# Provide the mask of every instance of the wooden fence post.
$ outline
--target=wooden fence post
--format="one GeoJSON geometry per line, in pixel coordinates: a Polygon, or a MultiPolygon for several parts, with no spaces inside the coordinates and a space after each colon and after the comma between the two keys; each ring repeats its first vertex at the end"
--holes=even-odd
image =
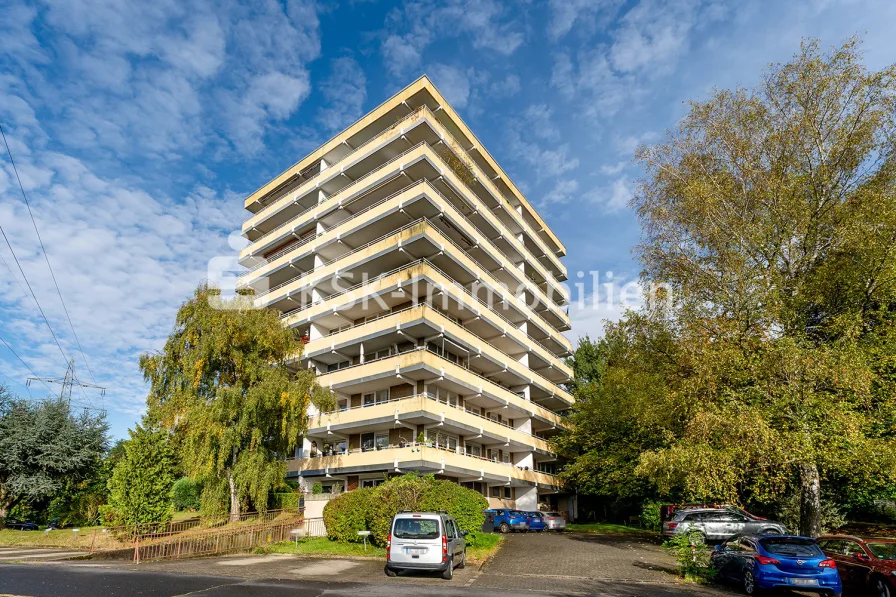
{"type": "Polygon", "coordinates": [[[93,535],[90,547],[89,553],[93,554],[96,537],[97,531],[95,528],[93,535]]]}
{"type": "Polygon", "coordinates": [[[134,550],[134,561],[135,563],[139,563],[139,535],[136,535],[135,539],[134,550]]]}

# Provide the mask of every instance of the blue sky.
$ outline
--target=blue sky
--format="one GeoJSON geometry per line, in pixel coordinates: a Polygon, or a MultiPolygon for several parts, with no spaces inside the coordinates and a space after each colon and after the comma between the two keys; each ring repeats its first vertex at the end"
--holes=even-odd
{"type": "MultiPolygon", "coordinates": [[[[858,33],[864,38],[867,63],[874,69],[896,61],[892,25],[896,20],[896,4],[888,1],[828,0],[822,2],[569,0],[501,2],[497,0],[293,2],[213,2],[84,0],[25,3],[3,0],[0,24],[0,116],[72,320],[93,375],[87,372],[66,320],[7,158],[0,159],[0,221],[66,354],[75,357],[81,378],[108,387],[105,400],[89,390],[75,401],[106,406],[114,435],[120,438],[141,414],[146,391],[136,363],[140,352],[161,348],[179,304],[206,275],[208,260],[232,253],[227,236],[241,226],[243,197],[417,77],[427,73],[566,244],[571,282],[578,270],[612,272],[617,283],[635,280],[639,270],[630,253],[640,234],[636,219],[626,205],[640,173],[630,159],[637,143],[655,141],[683,115],[687,99],[704,97],[715,86],[755,85],[767,63],[788,60],[805,36],[818,36],[827,47],[858,33]]],[[[62,376],[66,362],[26,292],[8,248],[2,243],[0,271],[0,334],[40,376],[62,376]]],[[[0,344],[0,381],[21,395],[45,396],[43,387],[24,388],[28,370],[0,344]]],[[[602,318],[619,316],[619,308],[572,310],[573,336],[599,333],[602,318]]]]}

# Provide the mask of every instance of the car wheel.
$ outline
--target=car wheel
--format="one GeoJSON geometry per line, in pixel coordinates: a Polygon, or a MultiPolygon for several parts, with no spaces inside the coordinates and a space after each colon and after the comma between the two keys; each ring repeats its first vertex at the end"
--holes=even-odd
{"type": "Polygon", "coordinates": [[[752,571],[746,570],[744,574],[743,584],[745,593],[753,596],[761,594],[752,571]]]}
{"type": "Polygon", "coordinates": [[[397,576],[397,572],[395,570],[391,569],[387,566],[384,569],[385,573],[387,577],[395,577],[397,576]]]}
{"type": "Polygon", "coordinates": [[[500,533],[505,534],[509,533],[511,529],[508,523],[504,522],[503,522],[499,525],[499,529],[500,533]]]}
{"type": "Polygon", "coordinates": [[[465,549],[462,553],[462,555],[461,560],[457,567],[459,569],[464,569],[466,565],[465,558],[466,560],[466,553],[465,549]]]}
{"type": "Polygon", "coordinates": [[[442,571],[442,578],[446,580],[451,580],[453,577],[453,571],[454,567],[453,562],[453,557],[449,558],[446,570],[442,571]]]}
{"type": "Polygon", "coordinates": [[[874,584],[874,591],[873,593],[874,597],[891,597],[891,592],[889,587],[885,580],[880,578],[876,578],[874,584]]]}

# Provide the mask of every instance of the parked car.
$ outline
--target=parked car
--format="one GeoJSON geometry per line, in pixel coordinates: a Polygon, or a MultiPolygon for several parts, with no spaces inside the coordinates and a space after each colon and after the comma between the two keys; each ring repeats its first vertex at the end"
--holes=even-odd
{"type": "Polygon", "coordinates": [[[542,517],[544,521],[546,529],[553,530],[558,532],[563,531],[566,527],[566,521],[560,513],[553,511],[548,512],[544,512],[542,517]]]}
{"type": "Polygon", "coordinates": [[[543,516],[542,512],[527,512],[523,514],[527,515],[527,523],[530,531],[541,532],[546,528],[546,525],[543,516]]]}
{"type": "Polygon", "coordinates": [[[810,591],[825,595],[839,596],[843,590],[836,563],[824,553],[816,541],[810,537],[745,535],[716,546],[711,556],[712,565],[718,572],[720,577],[740,583],[748,595],[756,595],[766,590],[786,588],[802,591],[810,591]]]}
{"type": "Polygon", "coordinates": [[[874,538],[862,538],[844,535],[828,535],[818,538],[818,543],[825,554],[836,562],[845,590],[849,593],[860,595],[872,595],[876,597],[891,597],[896,594],[896,539],[874,538]]]}
{"type": "Polygon", "coordinates": [[[673,520],[663,523],[662,532],[664,536],[671,536],[679,534],[686,534],[699,541],[713,541],[724,540],[739,534],[787,534],[787,529],[780,523],[764,520],[755,520],[732,510],[708,508],[710,509],[699,509],[683,510],[677,513],[673,520]]]}
{"type": "Polygon", "coordinates": [[[468,531],[461,531],[452,517],[444,512],[400,512],[393,517],[386,545],[387,558],[385,572],[387,576],[394,577],[402,570],[423,570],[440,571],[444,579],[452,579],[454,567],[463,569],[465,565],[466,548],[465,537],[468,531]]]}
{"type": "Polygon", "coordinates": [[[737,506],[728,504],[695,504],[667,504],[660,506],[660,515],[663,522],[669,521],[673,519],[677,513],[683,510],[702,509],[723,509],[733,511],[755,520],[766,520],[766,518],[755,515],[737,506]]]}
{"type": "Polygon", "coordinates": [[[521,512],[515,510],[503,509],[489,509],[484,511],[486,519],[482,530],[486,532],[492,532],[496,530],[504,534],[511,532],[524,532],[529,529],[527,517],[521,512]]]}
{"type": "Polygon", "coordinates": [[[30,531],[36,531],[40,529],[37,524],[27,521],[21,521],[17,519],[12,518],[8,518],[5,523],[6,528],[15,530],[30,531]]]}
{"type": "Polygon", "coordinates": [[[57,530],[65,528],[66,525],[60,521],[62,520],[58,517],[54,517],[48,521],[46,529],[51,530],[57,530]]]}

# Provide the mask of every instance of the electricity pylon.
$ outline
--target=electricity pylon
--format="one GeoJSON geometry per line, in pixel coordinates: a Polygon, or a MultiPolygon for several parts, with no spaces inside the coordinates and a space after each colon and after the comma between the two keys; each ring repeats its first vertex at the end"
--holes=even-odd
{"type": "Polygon", "coordinates": [[[105,388],[97,385],[82,382],[75,376],[75,370],[74,359],[69,359],[68,366],[66,372],[63,378],[50,378],[28,377],[26,381],[26,386],[30,387],[31,381],[38,381],[46,383],[61,384],[61,390],[59,396],[59,400],[65,400],[67,404],[71,405],[71,394],[73,386],[77,386],[82,388],[99,389],[101,392],[101,396],[105,396],[105,388]]]}

